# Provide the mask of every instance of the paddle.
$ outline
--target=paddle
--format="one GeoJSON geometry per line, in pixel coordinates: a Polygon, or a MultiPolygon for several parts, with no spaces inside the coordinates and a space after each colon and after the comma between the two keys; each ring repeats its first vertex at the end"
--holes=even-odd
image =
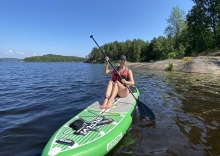
{"type": "MultiPolygon", "coordinates": [[[[140,115],[140,116],[145,117],[146,117],[151,120],[154,120],[155,118],[155,116],[153,112],[143,103],[136,98],[126,83],[125,85],[128,89],[136,101],[137,103],[140,115]]],[[[93,37],[93,35],[92,35],[89,37],[93,39],[93,40],[96,44],[104,56],[104,57],[108,57],[107,56],[102,50],[96,41],[93,37]]],[[[121,79],[123,78],[121,76],[115,68],[110,61],[109,59],[108,61],[109,63],[116,72],[121,79]]]]}

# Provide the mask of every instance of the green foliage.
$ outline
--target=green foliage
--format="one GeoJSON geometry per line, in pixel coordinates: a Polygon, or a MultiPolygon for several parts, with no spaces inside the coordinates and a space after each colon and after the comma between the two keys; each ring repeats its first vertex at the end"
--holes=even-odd
{"type": "Polygon", "coordinates": [[[180,58],[184,52],[183,53],[181,45],[182,37],[182,32],[186,26],[185,15],[184,11],[179,9],[178,7],[174,7],[171,12],[169,19],[167,19],[168,26],[167,27],[165,30],[165,35],[166,33],[168,38],[169,37],[172,41],[172,45],[173,49],[177,49],[175,50],[177,53],[177,57],[180,58]]]}
{"type": "Polygon", "coordinates": [[[39,56],[35,56],[27,58],[26,58],[22,61],[29,62],[82,62],[86,60],[86,58],[77,57],[73,56],[63,56],[59,55],[47,54],[48,55],[39,56]]]}
{"type": "Polygon", "coordinates": [[[180,59],[184,57],[185,53],[185,48],[181,43],[176,51],[177,51],[177,53],[176,58],[180,59]]]}
{"type": "Polygon", "coordinates": [[[172,10],[171,14],[169,18],[170,19],[167,19],[168,26],[167,27],[165,30],[165,32],[167,35],[168,36],[174,37],[179,35],[183,28],[184,28],[185,24],[185,15],[184,11],[179,9],[178,7],[174,7],[172,10]]]}
{"type": "Polygon", "coordinates": [[[169,59],[177,57],[176,56],[176,52],[170,52],[168,55],[168,57],[169,59]]]}
{"type": "Polygon", "coordinates": [[[186,31],[186,36],[188,36],[188,39],[186,39],[186,43],[188,43],[188,46],[185,48],[189,49],[187,51],[195,52],[197,53],[202,52],[207,49],[210,48],[214,48],[214,40],[213,35],[210,28],[209,27],[208,23],[204,22],[205,20],[206,22],[206,16],[202,9],[197,6],[194,6],[191,10],[187,16],[188,28],[186,31]]]}
{"type": "Polygon", "coordinates": [[[185,57],[181,59],[188,62],[190,61],[194,58],[192,57],[185,57]]]}
{"type": "MultiPolygon", "coordinates": [[[[139,39],[128,40],[124,42],[115,41],[111,43],[108,43],[102,46],[101,47],[109,57],[113,60],[117,60],[119,56],[123,54],[127,56],[128,61],[135,62],[141,62],[153,60],[161,60],[169,58],[182,58],[186,56],[195,56],[205,51],[212,50],[220,49],[220,0],[193,0],[195,4],[186,16],[184,11],[175,6],[172,10],[171,14],[167,20],[168,25],[165,29],[164,33],[166,34],[166,37],[162,36],[156,37],[158,38],[153,38],[150,42],[139,39]]],[[[101,52],[97,48],[93,48],[91,52],[88,57],[95,62],[104,62],[104,58],[101,52]]]]}
{"type": "MultiPolygon", "coordinates": [[[[115,41],[111,43],[108,43],[100,47],[105,53],[108,56],[113,60],[118,60],[119,56],[121,55],[125,55],[127,56],[127,60],[133,62],[138,62],[143,60],[145,59],[141,58],[141,55],[143,55],[143,51],[145,48],[146,42],[140,39],[136,39],[132,41],[128,40],[125,42],[121,42],[115,41]]],[[[94,47],[92,51],[89,55],[89,59],[90,57],[93,61],[94,62],[104,62],[104,57],[98,48],[94,47]]]]}
{"type": "Polygon", "coordinates": [[[168,67],[168,71],[173,71],[174,70],[174,66],[172,62],[171,64],[169,61],[168,67]]]}
{"type": "Polygon", "coordinates": [[[208,50],[206,49],[211,49],[220,48],[220,31],[219,27],[220,23],[220,1],[218,0],[193,0],[196,5],[191,9],[187,16],[188,32],[188,38],[187,42],[189,46],[187,47],[188,51],[195,51],[193,52],[198,53],[208,50]]]}

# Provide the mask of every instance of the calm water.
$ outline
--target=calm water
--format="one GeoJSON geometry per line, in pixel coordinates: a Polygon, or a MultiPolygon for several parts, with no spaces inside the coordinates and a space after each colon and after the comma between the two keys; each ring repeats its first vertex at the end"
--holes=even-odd
{"type": "MultiPolygon", "coordinates": [[[[79,63],[13,63],[1,62],[0,68],[0,155],[21,156],[39,156],[47,142],[53,134],[60,126],[96,100],[100,101],[104,96],[107,81],[110,77],[103,74],[104,65],[99,65],[79,63]]],[[[124,156],[131,155],[139,156],[152,155],[169,155],[173,156],[180,155],[200,155],[207,155],[219,156],[220,154],[220,84],[220,76],[216,75],[206,75],[196,74],[176,73],[140,70],[133,70],[136,85],[142,94],[140,100],[153,110],[156,116],[156,124],[152,126],[140,126],[141,120],[134,119],[130,130],[118,145],[108,155],[124,156]]]]}

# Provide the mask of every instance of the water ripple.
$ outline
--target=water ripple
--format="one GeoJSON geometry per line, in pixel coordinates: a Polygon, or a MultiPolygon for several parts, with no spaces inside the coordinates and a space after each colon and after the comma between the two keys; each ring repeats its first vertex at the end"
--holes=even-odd
{"type": "MultiPolygon", "coordinates": [[[[111,77],[103,75],[103,65],[96,64],[70,63],[0,63],[0,69],[1,73],[0,78],[0,119],[1,123],[0,128],[0,142],[1,146],[0,155],[12,155],[21,156],[40,155],[47,142],[55,131],[63,124],[96,100],[101,101],[103,100],[107,82],[111,77]]],[[[131,128],[122,140],[108,155],[185,155],[220,155],[220,149],[219,141],[220,127],[220,78],[217,76],[198,74],[190,74],[182,73],[141,70],[133,70],[135,80],[141,94],[140,100],[148,106],[156,114],[156,124],[151,127],[140,127],[138,124],[140,119],[134,119],[131,128]]]]}

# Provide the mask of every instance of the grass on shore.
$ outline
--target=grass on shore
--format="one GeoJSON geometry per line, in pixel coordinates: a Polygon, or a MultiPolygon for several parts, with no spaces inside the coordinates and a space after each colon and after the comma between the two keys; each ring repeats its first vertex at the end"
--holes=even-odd
{"type": "Polygon", "coordinates": [[[193,59],[195,58],[193,57],[186,57],[182,58],[183,61],[187,61],[188,62],[192,60],[193,59]]]}

